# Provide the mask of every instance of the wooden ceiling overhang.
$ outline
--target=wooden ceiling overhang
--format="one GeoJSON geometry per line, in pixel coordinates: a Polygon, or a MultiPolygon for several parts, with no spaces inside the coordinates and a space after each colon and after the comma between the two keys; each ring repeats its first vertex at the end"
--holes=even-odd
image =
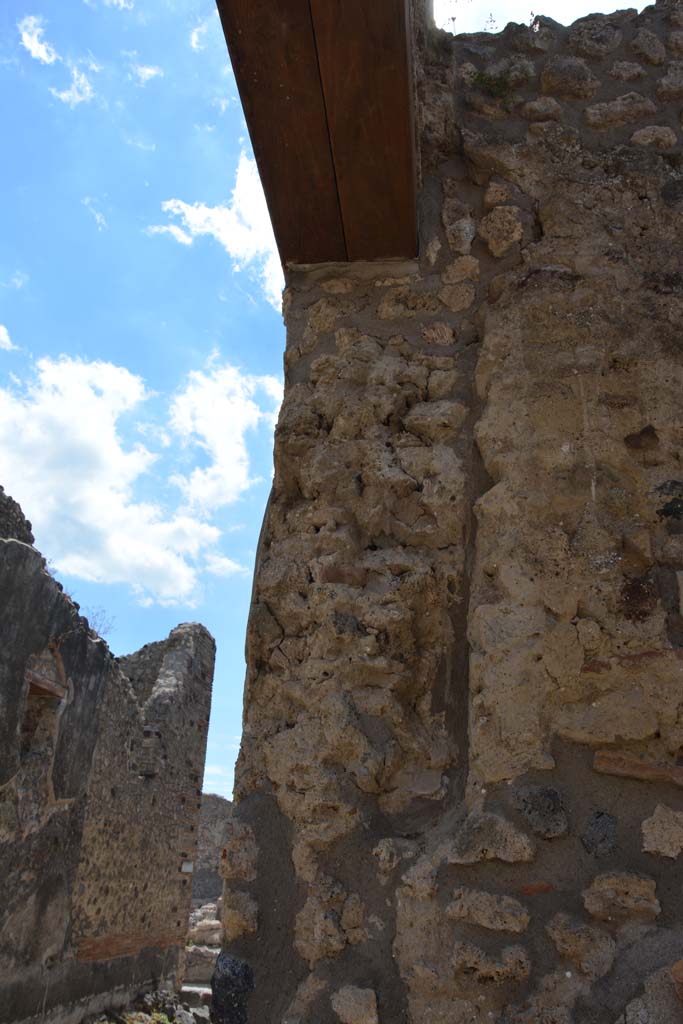
{"type": "Polygon", "coordinates": [[[410,0],[217,0],[218,7],[283,265],[410,258],[417,256],[416,171],[413,82],[411,63],[410,0]]]}

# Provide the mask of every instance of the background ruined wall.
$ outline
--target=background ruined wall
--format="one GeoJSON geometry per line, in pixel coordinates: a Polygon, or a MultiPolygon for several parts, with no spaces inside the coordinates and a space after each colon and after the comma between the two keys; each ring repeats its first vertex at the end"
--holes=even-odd
{"type": "Polygon", "coordinates": [[[222,943],[222,926],[220,920],[221,897],[223,882],[219,871],[222,852],[230,836],[231,802],[216,794],[203,793],[199,816],[197,848],[192,881],[192,907],[184,964],[184,981],[188,984],[202,984],[208,987],[222,943]]]}
{"type": "Polygon", "coordinates": [[[198,842],[192,884],[192,896],[193,906],[197,907],[220,898],[222,890],[222,882],[219,872],[219,865],[222,851],[228,838],[229,824],[232,807],[231,802],[216,794],[204,793],[202,796],[198,827],[198,842]]]}
{"type": "Polygon", "coordinates": [[[590,17],[567,29],[542,18],[494,36],[449,37],[418,27],[417,77],[422,168],[420,264],[290,271],[285,304],[288,332],[285,399],[277,432],[274,485],[258,559],[249,633],[243,744],[238,765],[236,814],[224,861],[224,923],[229,950],[251,962],[257,978],[249,1018],[260,1024],[470,1024],[671,1023],[683,1013],[680,853],[683,849],[682,468],[683,307],[681,125],[683,102],[683,5],[664,2],[643,12],[590,17]]]}
{"type": "Polygon", "coordinates": [[[0,1021],[80,1021],[86,1013],[124,1004],[143,988],[174,980],[187,929],[214,659],[214,641],[201,625],[181,625],[165,640],[117,662],[49,572],[40,554],[22,539],[33,540],[14,502],[11,532],[0,504],[0,525],[10,538],[0,540],[0,1021]]]}

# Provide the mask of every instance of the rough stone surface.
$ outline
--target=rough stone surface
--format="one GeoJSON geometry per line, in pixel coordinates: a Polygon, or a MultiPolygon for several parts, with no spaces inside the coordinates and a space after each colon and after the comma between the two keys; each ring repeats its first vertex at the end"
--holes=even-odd
{"type": "Polygon", "coordinates": [[[651,817],[644,821],[642,826],[643,842],[643,851],[674,859],[678,857],[683,850],[683,811],[676,811],[665,805],[659,804],[651,817]]]}
{"type": "Polygon", "coordinates": [[[346,986],[333,994],[331,1001],[332,1007],[342,1024],[378,1024],[377,1000],[375,992],[370,989],[363,989],[351,986],[346,986]]]}
{"type": "Polygon", "coordinates": [[[257,904],[249,894],[232,889],[224,895],[221,916],[222,924],[226,942],[231,942],[245,935],[255,933],[257,929],[257,904]]]}
{"type": "Polygon", "coordinates": [[[610,76],[616,79],[629,82],[637,80],[646,74],[645,69],[639,64],[627,61],[616,61],[610,71],[610,76]]]}
{"type": "Polygon", "coordinates": [[[249,965],[242,961],[225,953],[221,953],[217,960],[211,982],[212,995],[211,1012],[211,1024],[247,1024],[247,1005],[250,993],[254,991],[254,979],[253,972],[249,965]]]}
{"type": "Polygon", "coordinates": [[[7,539],[14,539],[32,546],[34,541],[31,524],[25,517],[19,504],[6,494],[4,488],[0,485],[0,537],[7,539]]]}
{"type": "Polygon", "coordinates": [[[492,983],[497,985],[511,981],[520,981],[527,978],[532,968],[526,951],[520,946],[504,947],[499,958],[489,956],[479,947],[466,943],[457,943],[453,953],[452,964],[456,974],[461,972],[467,974],[476,982],[482,984],[492,983]]]}
{"type": "Polygon", "coordinates": [[[562,108],[558,101],[553,98],[548,96],[531,100],[524,104],[522,111],[523,116],[530,121],[539,121],[560,120],[562,112],[562,108]]]}
{"type": "Polygon", "coordinates": [[[495,931],[520,933],[526,930],[530,919],[529,912],[519,901],[509,896],[501,896],[486,892],[460,887],[453,892],[452,901],[447,905],[446,913],[451,919],[462,921],[495,931]]]}
{"type": "Polygon", "coordinates": [[[223,797],[205,792],[202,796],[198,830],[197,851],[192,881],[192,898],[195,905],[205,904],[218,899],[222,891],[222,881],[219,869],[222,852],[228,841],[230,830],[231,803],[223,797]]]}
{"type": "Polygon", "coordinates": [[[479,234],[484,239],[493,255],[499,257],[505,255],[511,247],[522,239],[523,231],[519,210],[514,207],[499,206],[495,208],[483,218],[479,228],[479,234]]]}
{"type": "Polygon", "coordinates": [[[648,146],[652,146],[658,149],[670,149],[676,146],[677,140],[677,136],[674,130],[667,126],[648,126],[635,131],[631,138],[631,143],[635,145],[648,146]]]}
{"type": "Polygon", "coordinates": [[[647,978],[644,985],[644,992],[629,1003],[619,1017],[614,1020],[614,1024],[672,1024],[681,1018],[681,997],[677,992],[671,969],[663,968],[647,978]]]}
{"type": "Polygon", "coordinates": [[[187,984],[209,983],[213,975],[217,958],[220,952],[214,945],[209,946],[197,943],[187,947],[185,954],[184,976],[183,980],[187,984]]]}
{"type": "Polygon", "coordinates": [[[471,864],[484,860],[498,860],[510,863],[533,860],[535,849],[533,842],[510,823],[501,817],[490,813],[474,812],[466,819],[449,845],[447,857],[450,864],[471,864]]]}
{"type": "Polygon", "coordinates": [[[195,943],[212,946],[220,946],[222,939],[222,928],[219,918],[218,903],[209,903],[201,906],[191,912],[188,934],[188,943],[195,943]]]}
{"type": "Polygon", "coordinates": [[[650,64],[657,65],[661,65],[665,63],[667,54],[665,45],[659,37],[651,31],[645,28],[641,28],[637,32],[632,41],[631,47],[634,53],[641,59],[650,64]]]}
{"type": "Polygon", "coordinates": [[[653,919],[661,913],[661,907],[656,895],[656,884],[653,879],[622,873],[598,875],[583,895],[584,906],[591,915],[602,920],[619,920],[623,918],[636,918],[653,919]]]}
{"type": "Polygon", "coordinates": [[[557,56],[550,59],[544,66],[541,77],[543,92],[564,98],[581,99],[588,99],[592,97],[600,85],[599,79],[593,74],[583,59],[569,56],[557,56]]]}
{"type": "Polygon", "coordinates": [[[596,811],[590,817],[581,835],[581,841],[585,849],[591,854],[597,857],[607,856],[615,850],[617,843],[617,819],[605,811],[596,811]]]}
{"type": "Polygon", "coordinates": [[[656,112],[656,107],[652,100],[636,92],[630,92],[618,97],[612,101],[596,104],[587,108],[585,115],[586,121],[590,127],[598,129],[607,129],[633,123],[656,112]]]}
{"type": "Polygon", "coordinates": [[[665,76],[660,79],[657,87],[657,91],[659,98],[665,101],[679,99],[683,96],[683,61],[672,61],[667,67],[667,72],[665,76]]]}
{"type": "Polygon", "coordinates": [[[515,802],[517,807],[521,812],[534,833],[546,839],[552,839],[566,834],[569,828],[569,824],[561,793],[557,789],[547,786],[533,786],[520,788],[515,795],[515,802]]]}
{"type": "Polygon", "coordinates": [[[179,626],[161,643],[148,645],[134,655],[115,660],[50,573],[39,553],[29,545],[28,525],[16,509],[3,497],[1,526],[13,536],[0,539],[0,1021],[15,1023],[47,1018],[69,1024],[107,1007],[123,1006],[141,990],[174,980],[181,962],[191,903],[191,884],[213,673],[214,642],[203,627],[193,624],[179,626]]]}
{"type": "Polygon", "coordinates": [[[346,985],[376,992],[379,1024],[613,1024],[641,994],[648,976],[680,959],[682,901],[677,859],[643,850],[641,828],[659,804],[674,809],[683,779],[683,617],[681,611],[683,484],[680,462],[683,192],[680,124],[683,65],[668,37],[683,27],[681,4],[666,0],[650,8],[584,18],[568,29],[544,17],[491,34],[455,38],[429,29],[424,4],[413,5],[420,174],[420,258],[412,264],[287,270],[285,395],[277,429],[273,486],[259,549],[248,635],[243,739],[237,768],[235,821],[245,832],[226,847],[225,889],[249,893],[258,905],[258,931],[235,940],[229,950],[253,964],[258,979],[249,1013],[257,1023],[338,1024],[330,998],[346,985]],[[676,134],[670,150],[637,141],[654,126],[676,134]]]}
{"type": "Polygon", "coordinates": [[[602,17],[593,15],[575,22],[571,29],[568,40],[570,48],[582,56],[589,58],[603,58],[607,56],[619,47],[623,40],[623,31],[608,16],[602,17]]]}
{"type": "Polygon", "coordinates": [[[616,944],[609,934],[595,926],[571,919],[568,915],[560,913],[549,922],[547,930],[561,956],[569,960],[584,974],[594,980],[603,976],[611,969],[616,953],[616,944]]]}

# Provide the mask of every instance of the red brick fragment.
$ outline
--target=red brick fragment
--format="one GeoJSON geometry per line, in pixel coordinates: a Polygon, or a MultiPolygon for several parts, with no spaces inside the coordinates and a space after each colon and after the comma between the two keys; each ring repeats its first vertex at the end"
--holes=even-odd
{"type": "Polygon", "coordinates": [[[607,750],[596,751],[594,758],[593,767],[595,771],[605,774],[651,782],[670,782],[683,788],[683,765],[677,765],[644,761],[637,757],[623,752],[607,750]]]}
{"type": "Polygon", "coordinates": [[[532,896],[547,893],[554,891],[554,887],[552,884],[545,882],[537,882],[535,883],[529,883],[520,887],[520,891],[523,895],[532,896]]]}

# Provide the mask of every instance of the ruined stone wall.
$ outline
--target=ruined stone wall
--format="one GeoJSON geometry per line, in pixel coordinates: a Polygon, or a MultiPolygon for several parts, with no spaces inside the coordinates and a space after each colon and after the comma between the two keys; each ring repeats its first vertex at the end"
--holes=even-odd
{"type": "Polygon", "coordinates": [[[200,625],[179,625],[166,640],[117,663],[104,642],[95,636],[33,547],[16,539],[0,539],[0,1022],[79,1022],[86,1013],[124,1004],[143,989],[174,981],[187,931],[214,657],[214,641],[200,625]],[[126,672],[153,662],[154,672],[144,700],[140,699],[126,672]]]}
{"type": "Polygon", "coordinates": [[[216,901],[222,896],[222,882],[219,872],[219,867],[222,851],[228,839],[230,818],[232,806],[231,802],[217,794],[205,793],[202,796],[198,827],[198,839],[192,885],[192,897],[194,906],[216,901]]]}
{"type": "Polygon", "coordinates": [[[4,488],[0,485],[0,537],[17,539],[32,546],[34,539],[31,528],[31,523],[26,520],[18,503],[5,493],[4,488]]]}
{"type": "Polygon", "coordinates": [[[288,330],[285,398],[277,431],[274,485],[260,546],[248,640],[248,672],[235,818],[224,860],[224,922],[229,950],[256,970],[249,1020],[261,1024],[571,1024],[671,1024],[683,1014],[683,933],[680,855],[683,850],[683,495],[681,395],[683,387],[683,182],[680,117],[683,106],[683,5],[665,2],[644,11],[586,18],[568,29],[542,18],[492,36],[447,37],[418,23],[416,49],[422,172],[419,264],[289,271],[285,306],[288,330]]]}

